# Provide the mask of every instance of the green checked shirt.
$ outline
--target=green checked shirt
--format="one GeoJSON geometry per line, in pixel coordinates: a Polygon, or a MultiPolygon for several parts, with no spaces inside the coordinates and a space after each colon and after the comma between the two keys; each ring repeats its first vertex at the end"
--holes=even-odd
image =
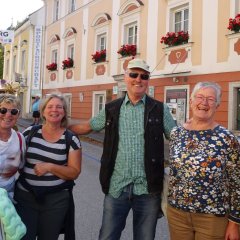
{"type": "MultiPolygon", "coordinates": [[[[110,184],[109,194],[116,198],[119,197],[124,187],[133,182],[134,186],[133,192],[137,195],[148,194],[146,177],[145,173],[144,164],[144,117],[145,103],[146,95],[135,105],[131,103],[127,95],[126,96],[120,109],[119,130],[119,142],[117,155],[113,173],[110,184]]],[[[170,133],[171,129],[176,125],[169,111],[168,107],[164,103],[164,135],[168,140],[170,133]]],[[[105,125],[105,110],[103,109],[97,116],[92,118],[90,122],[91,128],[96,131],[103,129],[105,125]]]]}

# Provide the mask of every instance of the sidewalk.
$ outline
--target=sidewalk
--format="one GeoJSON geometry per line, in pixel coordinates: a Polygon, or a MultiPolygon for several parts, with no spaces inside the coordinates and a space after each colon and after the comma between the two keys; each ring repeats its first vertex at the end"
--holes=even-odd
{"type": "MultiPolygon", "coordinates": [[[[81,135],[80,138],[81,139],[94,143],[100,144],[102,145],[104,138],[104,132],[102,131],[100,132],[91,132],[90,134],[86,135],[81,135]]],[[[25,128],[29,127],[32,123],[32,119],[20,118],[19,117],[17,124],[19,126],[23,128],[25,128]]]]}

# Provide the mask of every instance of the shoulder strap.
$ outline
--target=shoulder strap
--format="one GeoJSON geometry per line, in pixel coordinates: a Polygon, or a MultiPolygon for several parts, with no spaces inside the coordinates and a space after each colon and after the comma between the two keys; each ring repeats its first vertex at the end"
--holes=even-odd
{"type": "Polygon", "coordinates": [[[42,128],[42,125],[34,125],[29,132],[29,133],[26,140],[26,147],[28,147],[30,142],[31,142],[31,140],[34,135],[38,130],[42,128]]]}
{"type": "Polygon", "coordinates": [[[20,149],[22,153],[22,147],[23,143],[22,142],[22,138],[19,132],[16,132],[19,139],[20,149]]]}
{"type": "MultiPolygon", "coordinates": [[[[23,143],[21,134],[17,131],[18,132],[16,132],[19,139],[20,149],[21,154],[20,157],[22,163],[24,163],[24,158],[23,147],[23,143]]],[[[20,170],[20,165],[19,167],[19,172],[20,170]]]]}

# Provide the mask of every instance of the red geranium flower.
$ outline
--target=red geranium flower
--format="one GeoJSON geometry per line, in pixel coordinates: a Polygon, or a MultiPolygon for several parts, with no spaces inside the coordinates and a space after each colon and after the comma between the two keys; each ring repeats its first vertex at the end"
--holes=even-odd
{"type": "Polygon", "coordinates": [[[62,69],[70,68],[73,67],[74,63],[73,59],[72,59],[68,57],[68,58],[63,61],[62,62],[62,69]]]}
{"type": "Polygon", "coordinates": [[[164,35],[163,37],[162,37],[160,42],[166,45],[171,46],[176,46],[178,45],[187,43],[189,39],[189,35],[188,32],[180,31],[178,32],[168,32],[165,37],[164,35]]]}
{"type": "Polygon", "coordinates": [[[106,61],[106,49],[100,51],[96,51],[93,55],[92,53],[92,60],[97,63],[97,62],[101,62],[106,61]]]}
{"type": "Polygon", "coordinates": [[[58,70],[57,69],[57,63],[53,62],[53,63],[46,65],[46,68],[50,71],[58,70]]]}
{"type": "Polygon", "coordinates": [[[135,44],[125,44],[127,45],[122,45],[120,49],[119,49],[117,53],[121,55],[123,57],[130,56],[134,56],[136,55],[136,51],[137,49],[135,44]]]}
{"type": "Polygon", "coordinates": [[[229,20],[229,24],[228,29],[235,32],[239,32],[240,30],[240,14],[237,14],[234,19],[230,18],[229,20]]]}

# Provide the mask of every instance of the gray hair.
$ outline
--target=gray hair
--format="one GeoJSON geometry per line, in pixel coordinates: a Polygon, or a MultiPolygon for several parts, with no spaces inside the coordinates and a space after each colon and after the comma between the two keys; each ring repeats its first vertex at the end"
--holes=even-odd
{"type": "Polygon", "coordinates": [[[67,108],[67,104],[65,99],[62,95],[58,94],[54,94],[56,93],[52,94],[51,94],[46,97],[46,98],[41,101],[40,107],[40,111],[41,117],[44,123],[46,122],[46,120],[44,116],[43,117],[43,113],[47,105],[51,99],[56,98],[60,100],[62,102],[65,115],[64,116],[62,120],[61,121],[61,127],[67,127],[68,123],[67,114],[68,113],[67,108]]]}
{"type": "Polygon", "coordinates": [[[21,110],[21,104],[19,98],[12,94],[5,93],[1,93],[3,94],[0,94],[0,106],[3,103],[11,104],[16,106],[17,109],[21,110]]]}
{"type": "Polygon", "coordinates": [[[194,86],[193,90],[191,94],[191,98],[193,99],[198,91],[201,89],[210,88],[214,89],[216,97],[216,102],[217,106],[220,105],[222,92],[221,89],[221,88],[217,83],[211,82],[199,82],[194,86]]]}

